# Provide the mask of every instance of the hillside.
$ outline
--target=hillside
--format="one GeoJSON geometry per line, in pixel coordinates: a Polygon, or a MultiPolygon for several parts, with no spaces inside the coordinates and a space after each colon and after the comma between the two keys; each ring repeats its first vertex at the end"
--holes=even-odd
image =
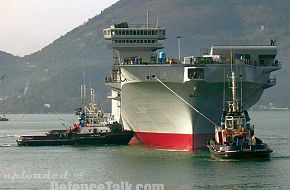
{"type": "Polygon", "coordinates": [[[278,85],[266,91],[261,102],[273,102],[279,105],[290,104],[290,86],[286,85],[290,68],[287,62],[290,58],[288,54],[290,38],[289,27],[290,12],[286,10],[290,5],[289,1],[279,0],[274,1],[266,0],[246,0],[242,1],[234,0],[197,0],[193,1],[183,0],[178,1],[170,0],[141,0],[137,2],[133,0],[121,0],[85,23],[57,39],[51,44],[41,50],[23,58],[13,57],[12,55],[0,56],[0,66],[7,75],[6,85],[10,112],[27,113],[52,112],[72,112],[79,100],[79,86],[82,82],[82,66],[85,65],[85,70],[90,71],[88,75],[92,82],[92,86],[97,88],[99,100],[108,109],[108,102],[105,97],[107,93],[104,84],[104,76],[110,71],[112,51],[108,49],[102,34],[103,29],[113,24],[125,21],[132,23],[146,23],[146,11],[150,10],[150,23],[156,23],[158,18],[159,25],[167,29],[167,39],[165,43],[165,51],[172,57],[177,57],[177,43],[176,36],[181,35],[181,44],[182,56],[199,55],[201,48],[209,48],[212,43],[229,43],[230,35],[233,43],[269,43],[272,38],[278,42],[279,56],[283,63],[283,70],[275,73],[278,81],[278,85]],[[45,109],[44,104],[51,104],[50,109],[45,109]],[[4,61],[8,64],[3,66],[4,61]]]}

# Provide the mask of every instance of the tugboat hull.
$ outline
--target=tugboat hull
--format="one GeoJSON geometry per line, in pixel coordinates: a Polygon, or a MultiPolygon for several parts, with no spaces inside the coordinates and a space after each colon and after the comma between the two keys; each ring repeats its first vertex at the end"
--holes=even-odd
{"type": "Polygon", "coordinates": [[[53,135],[49,134],[41,136],[22,136],[18,139],[16,141],[18,146],[55,146],[76,145],[127,145],[131,139],[134,135],[135,134],[131,131],[126,131],[115,134],[114,133],[108,134],[87,135],[73,134],[66,135],[63,133],[58,134],[60,135],[53,135]]]}
{"type": "Polygon", "coordinates": [[[235,146],[215,145],[211,143],[208,147],[211,153],[211,157],[215,159],[221,160],[232,159],[269,159],[270,157],[270,153],[273,152],[271,149],[269,149],[267,144],[252,145],[248,147],[235,146]]]}
{"type": "Polygon", "coordinates": [[[0,117],[0,121],[9,121],[9,119],[4,117],[0,117]]]}
{"type": "Polygon", "coordinates": [[[16,141],[18,146],[61,146],[70,145],[74,145],[74,141],[73,140],[63,139],[50,139],[44,140],[28,139],[17,139],[16,141]]]}
{"type": "Polygon", "coordinates": [[[131,139],[134,135],[135,134],[131,131],[128,131],[123,133],[117,134],[109,134],[97,136],[86,136],[76,137],[74,140],[74,145],[127,145],[131,139]]]}
{"type": "Polygon", "coordinates": [[[270,153],[273,151],[267,150],[263,150],[265,151],[253,152],[242,152],[244,151],[236,152],[226,152],[220,153],[222,152],[217,152],[213,151],[212,154],[212,158],[220,160],[225,160],[234,159],[238,160],[249,159],[249,160],[254,159],[263,159],[267,160],[270,159],[270,153]]]}

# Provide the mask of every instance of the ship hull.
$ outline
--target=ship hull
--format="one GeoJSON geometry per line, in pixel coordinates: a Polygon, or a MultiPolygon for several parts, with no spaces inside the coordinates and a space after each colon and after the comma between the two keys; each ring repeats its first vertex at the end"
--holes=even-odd
{"type": "MultiPolygon", "coordinates": [[[[166,83],[167,86],[183,98],[187,102],[199,111],[207,116],[212,122],[209,121],[161,84],[156,82],[149,82],[128,83],[122,86],[122,99],[121,104],[122,120],[125,127],[134,131],[137,142],[146,145],[154,146],[160,148],[194,151],[206,148],[207,141],[211,139],[214,135],[214,123],[219,126],[220,117],[223,107],[223,82],[210,84],[204,81],[190,81],[185,83],[166,83]]],[[[244,107],[247,108],[257,102],[263,92],[263,88],[255,83],[249,82],[245,84],[245,90],[252,91],[245,96],[245,103],[244,107]]],[[[227,93],[228,97],[231,94],[227,93]]]]}
{"type": "MultiPolygon", "coordinates": [[[[121,65],[121,100],[120,109],[122,122],[125,128],[135,131],[136,141],[142,144],[161,148],[194,151],[206,148],[208,142],[214,135],[214,126],[220,124],[220,119],[224,104],[224,99],[232,96],[231,91],[226,89],[230,89],[226,76],[230,73],[232,69],[231,65],[227,64],[183,65],[183,64],[171,65],[121,65]],[[201,73],[195,78],[189,78],[189,69],[201,73]],[[159,78],[166,86],[157,81],[159,78]],[[207,119],[199,113],[203,114],[209,119],[207,119]]],[[[278,67],[255,66],[245,64],[235,65],[235,70],[238,70],[238,75],[242,77],[238,85],[242,85],[242,105],[244,109],[247,109],[258,101],[266,88],[273,86],[269,81],[269,77],[271,72],[278,69],[278,67]]]]}
{"type": "Polygon", "coordinates": [[[185,134],[169,133],[165,133],[135,132],[135,137],[138,143],[145,145],[153,146],[158,148],[165,149],[178,150],[193,151],[202,149],[206,148],[203,145],[207,139],[211,138],[213,135],[212,133],[194,134],[185,134]]]}

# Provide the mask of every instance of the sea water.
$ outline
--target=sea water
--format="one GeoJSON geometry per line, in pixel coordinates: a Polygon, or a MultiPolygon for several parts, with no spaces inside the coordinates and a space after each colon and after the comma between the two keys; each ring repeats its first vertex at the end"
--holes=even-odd
{"type": "Polygon", "coordinates": [[[160,189],[173,190],[204,189],[227,189],[231,190],[240,189],[290,189],[290,112],[285,111],[275,112],[249,112],[255,128],[256,135],[269,145],[273,152],[269,161],[220,161],[212,160],[208,150],[195,152],[169,151],[140,146],[94,146],[78,147],[68,146],[46,147],[18,147],[15,141],[18,136],[42,134],[51,129],[61,129],[68,128],[77,118],[73,115],[8,115],[10,122],[0,122],[0,189],[72,189],[107,189],[133,190],[137,189],[156,190],[160,189]]]}

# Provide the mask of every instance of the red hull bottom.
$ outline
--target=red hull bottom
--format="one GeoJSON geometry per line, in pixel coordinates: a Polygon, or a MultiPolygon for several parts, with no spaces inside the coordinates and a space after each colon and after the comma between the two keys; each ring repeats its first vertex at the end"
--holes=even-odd
{"type": "Polygon", "coordinates": [[[207,147],[207,142],[215,135],[211,133],[195,134],[183,134],[165,133],[161,133],[139,132],[135,132],[135,136],[130,142],[130,144],[140,144],[152,146],[165,149],[183,150],[190,151],[195,151],[199,150],[204,149],[207,147]]]}

